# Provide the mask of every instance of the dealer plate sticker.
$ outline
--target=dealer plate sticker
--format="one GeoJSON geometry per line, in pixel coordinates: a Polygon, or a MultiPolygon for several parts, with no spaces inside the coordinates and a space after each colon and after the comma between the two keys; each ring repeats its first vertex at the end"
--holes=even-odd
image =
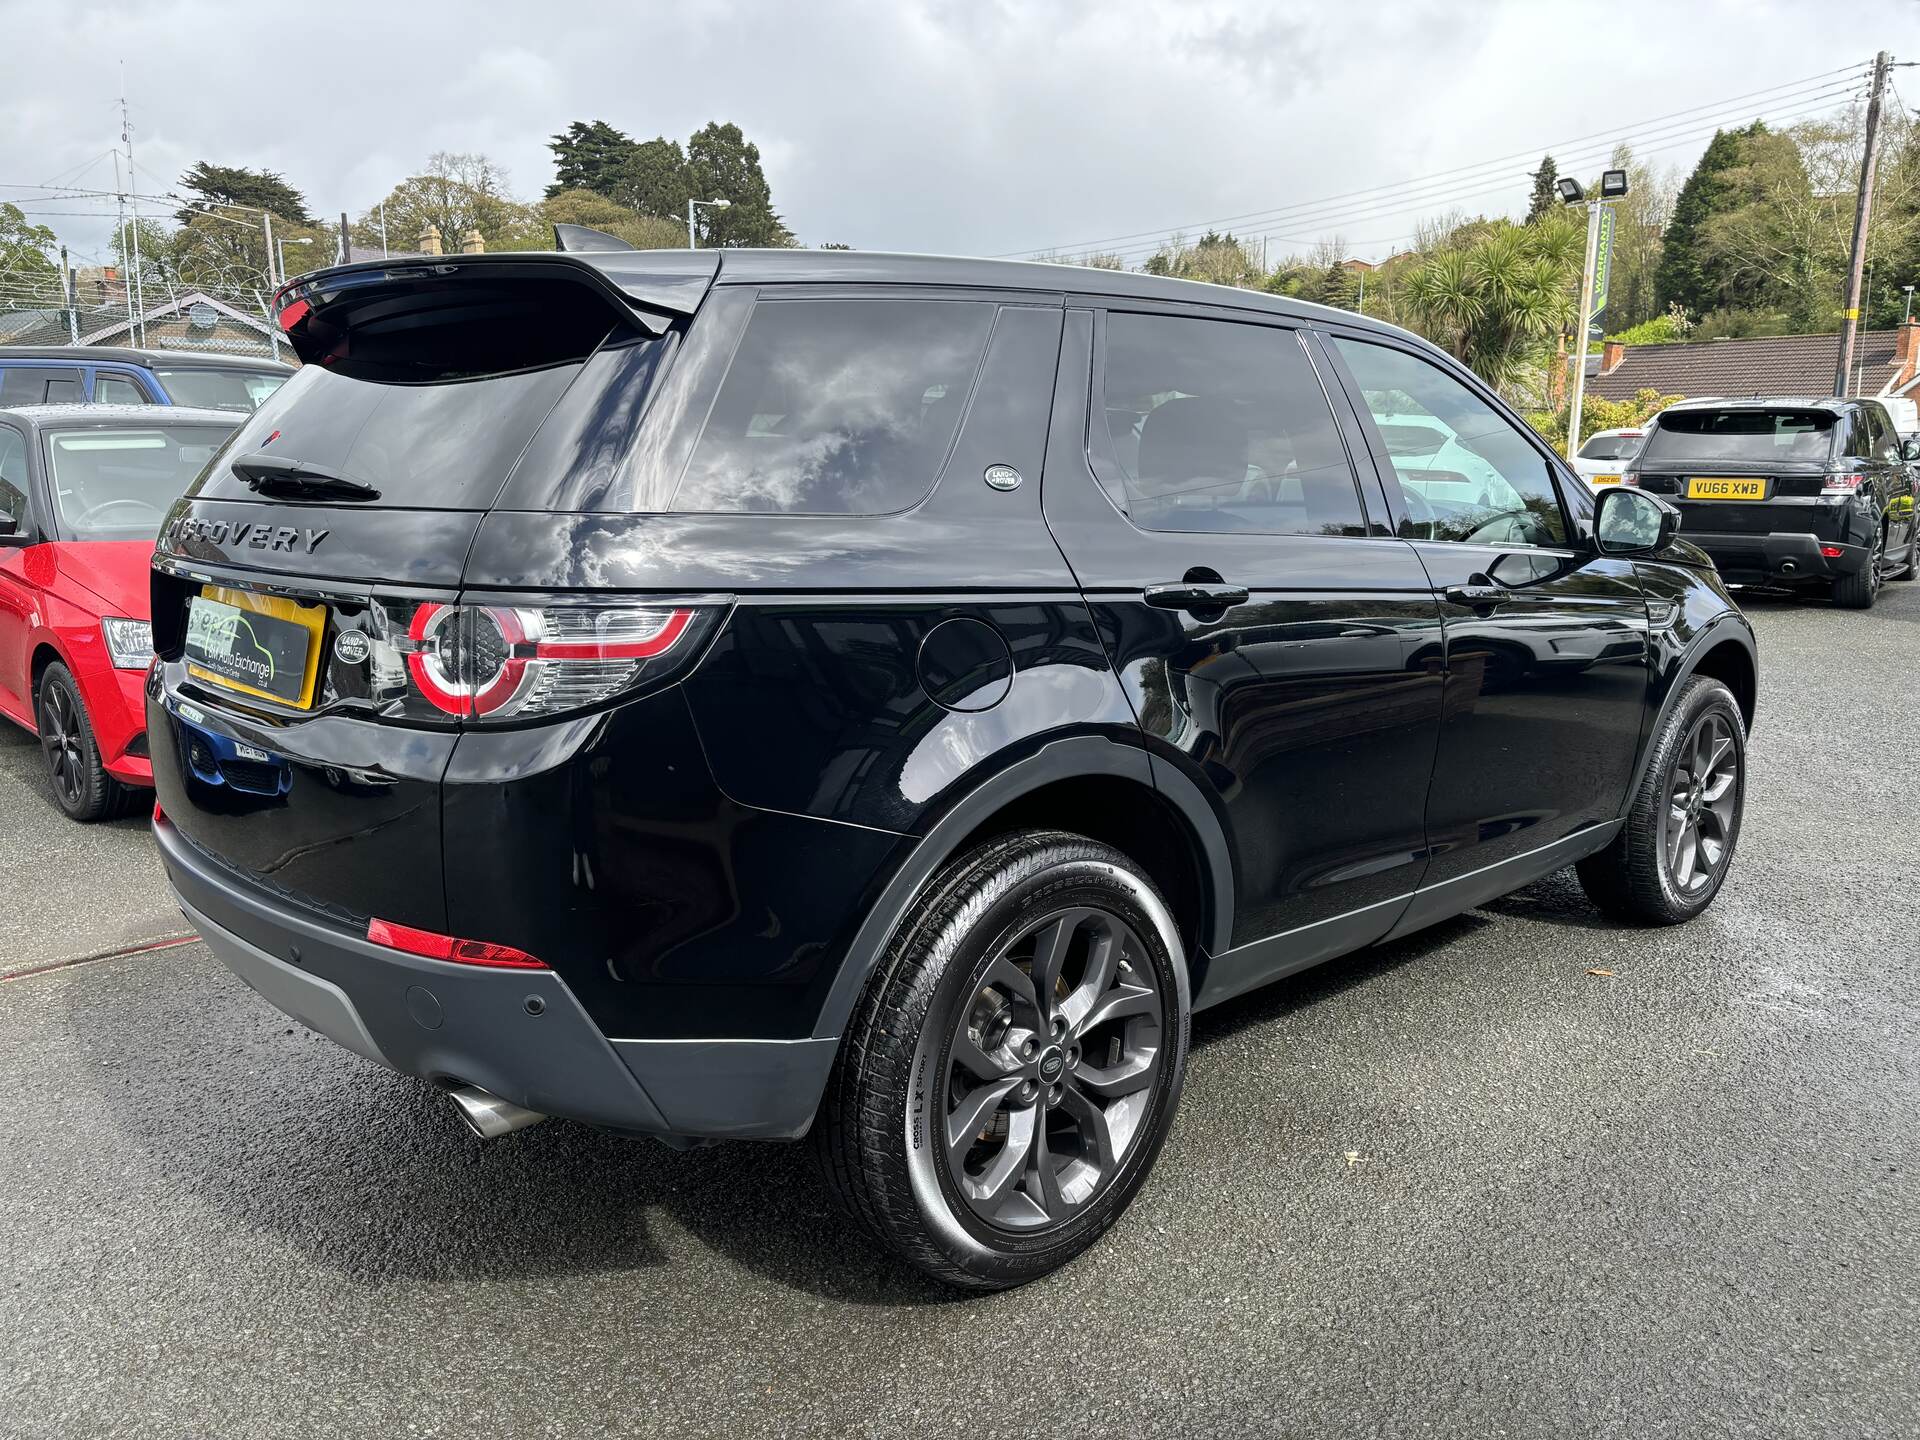
{"type": "Polygon", "coordinates": [[[295,613],[285,617],[203,596],[190,599],[185,651],[191,669],[213,683],[301,708],[310,705],[312,686],[311,656],[322,612],[313,606],[313,621],[297,611],[310,608],[286,606],[295,613]]]}

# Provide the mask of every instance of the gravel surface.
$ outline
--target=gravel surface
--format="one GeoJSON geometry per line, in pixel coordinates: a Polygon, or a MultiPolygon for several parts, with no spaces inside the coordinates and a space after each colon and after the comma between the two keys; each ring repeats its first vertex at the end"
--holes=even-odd
{"type": "MultiPolygon", "coordinates": [[[[0,1078],[9,1132],[0,1159],[0,1434],[23,1436],[949,1435],[1893,1436],[1917,1431],[1920,1339],[1920,1056],[1910,699],[1920,674],[1920,586],[1893,585],[1869,616],[1756,599],[1764,671],[1744,836],[1731,880],[1713,909],[1690,927],[1650,933],[1602,926],[1565,874],[1396,946],[1334,964],[1201,1017],[1181,1115],[1152,1182],[1104,1243],[1059,1276],[1007,1295],[959,1301],[903,1272],[839,1225],[796,1149],[738,1144],[683,1155],[556,1122],[483,1147],[423,1085],[387,1074],[278,1017],[195,945],[61,969],[0,985],[0,1078]]],[[[0,747],[0,810],[54,861],[0,896],[12,935],[34,916],[33,954],[94,953],[128,930],[125,892],[154,874],[137,831],[84,831],[22,813],[17,751],[0,747]]]]}

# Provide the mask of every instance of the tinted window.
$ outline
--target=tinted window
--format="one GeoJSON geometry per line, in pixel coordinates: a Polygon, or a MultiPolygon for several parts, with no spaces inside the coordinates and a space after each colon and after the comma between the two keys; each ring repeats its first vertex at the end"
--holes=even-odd
{"type": "Polygon", "coordinates": [[[1641,437],[1635,436],[1603,435],[1592,438],[1583,445],[1579,452],[1580,459],[1611,461],[1631,459],[1638,450],[1642,442],[1641,437]]]}
{"type": "Polygon", "coordinates": [[[980,302],[877,300],[770,301],[756,305],[671,504],[675,511],[876,514],[906,509],[928,494],[951,444],[987,343],[996,307],[980,302]]]}
{"type": "MultiPolygon", "coordinates": [[[[538,428],[582,367],[576,363],[487,378],[427,384],[394,384],[350,378],[320,365],[306,365],[245,421],[233,448],[235,455],[268,449],[331,475],[365,482],[381,492],[378,506],[485,510],[538,428]]],[[[204,481],[204,494],[252,499],[254,493],[222,466],[204,481]]]]}
{"type": "Polygon", "coordinates": [[[212,458],[229,432],[213,425],[157,426],[56,431],[46,437],[47,474],[54,507],[67,533],[79,540],[150,539],[156,534],[168,508],[212,458]]]}
{"type": "Polygon", "coordinates": [[[83,400],[82,375],[79,370],[24,365],[0,367],[0,406],[21,406],[48,403],[78,403],[83,400]]]}
{"type": "Polygon", "coordinates": [[[1102,396],[1111,460],[1118,473],[1102,477],[1115,504],[1142,528],[1170,531],[1234,531],[1273,534],[1362,534],[1364,526],[1353,475],[1324,393],[1297,336],[1288,330],[1200,318],[1116,313],[1107,318],[1102,396]]]}
{"type": "Polygon", "coordinates": [[[288,380],[288,374],[247,370],[194,369],[154,371],[174,404],[185,406],[253,411],[288,380]]]}
{"type": "Polygon", "coordinates": [[[1832,413],[1814,410],[1716,409],[1690,409],[1663,412],[1648,439],[1645,459],[1666,462],[1735,462],[1764,464],[1785,461],[1825,461],[1832,456],[1837,419],[1832,413]]]}
{"type": "Polygon", "coordinates": [[[1889,419],[1878,405],[1862,407],[1862,413],[1867,417],[1870,429],[1873,458],[1883,463],[1898,463],[1900,456],[1900,446],[1889,419]]]}
{"type": "Polygon", "coordinates": [[[96,375],[94,397],[96,404],[147,404],[147,397],[131,379],[102,373],[96,375]]]}
{"type": "Polygon", "coordinates": [[[1335,342],[1358,384],[1374,423],[1383,433],[1395,427],[1420,426],[1435,435],[1439,443],[1421,454],[1404,453],[1390,444],[1386,447],[1398,479],[1410,537],[1502,545],[1557,545],[1566,542],[1565,521],[1548,465],[1529,439],[1463,383],[1434,364],[1409,353],[1370,343],[1339,339],[1335,342]]]}
{"type": "Polygon", "coordinates": [[[9,427],[0,427],[0,515],[14,520],[17,526],[24,526],[27,514],[26,494],[28,482],[27,455],[23,436],[9,427]]]}

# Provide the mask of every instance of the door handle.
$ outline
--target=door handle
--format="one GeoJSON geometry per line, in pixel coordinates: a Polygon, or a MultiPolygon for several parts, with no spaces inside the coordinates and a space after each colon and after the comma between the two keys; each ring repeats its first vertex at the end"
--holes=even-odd
{"type": "Polygon", "coordinates": [[[1488,610],[1513,600],[1515,596],[1506,587],[1495,584],[1481,582],[1449,586],[1443,594],[1449,603],[1477,610],[1488,610]]]}
{"type": "Polygon", "coordinates": [[[1246,603],[1250,594],[1248,588],[1222,583],[1190,582],[1149,585],[1143,592],[1146,603],[1157,608],[1193,612],[1218,611],[1246,603]]]}

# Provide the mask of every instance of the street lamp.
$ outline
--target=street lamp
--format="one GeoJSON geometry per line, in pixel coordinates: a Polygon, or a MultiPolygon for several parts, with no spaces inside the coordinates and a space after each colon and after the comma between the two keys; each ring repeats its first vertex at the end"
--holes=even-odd
{"type": "Polygon", "coordinates": [[[1571,177],[1561,177],[1556,184],[1564,203],[1571,204],[1585,202],[1588,210],[1588,226],[1579,305],[1576,320],[1576,343],[1566,454],[1570,463],[1576,456],[1580,442],[1589,328],[1593,306],[1595,279],[1594,272],[1604,210],[1628,194],[1628,178],[1624,168],[1604,171],[1596,196],[1589,199],[1583,186],[1571,177]]]}
{"type": "Polygon", "coordinates": [[[1905,312],[1903,319],[1903,324],[1911,322],[1913,296],[1915,287],[1912,283],[1902,287],[1906,295],[1905,312]]]}
{"type": "Polygon", "coordinates": [[[285,248],[289,243],[298,246],[312,245],[313,241],[310,237],[292,239],[282,238],[278,240],[277,244],[280,278],[283,284],[287,277],[287,270],[284,252],[285,248]]]}
{"type": "Polygon", "coordinates": [[[695,229],[695,211],[702,207],[720,209],[729,208],[730,200],[721,198],[705,201],[689,200],[687,218],[689,249],[697,248],[695,229]]]}

